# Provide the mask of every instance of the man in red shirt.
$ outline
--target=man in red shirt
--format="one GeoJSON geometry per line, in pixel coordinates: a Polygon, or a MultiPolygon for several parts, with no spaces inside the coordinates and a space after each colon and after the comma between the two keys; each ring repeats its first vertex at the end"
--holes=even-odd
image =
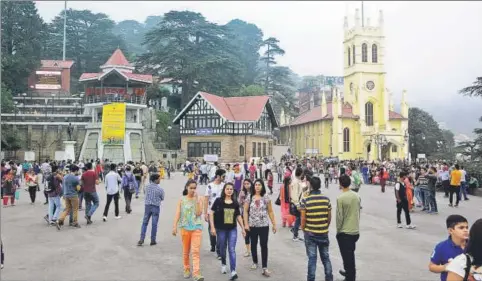
{"type": "Polygon", "coordinates": [[[96,191],[96,187],[99,183],[98,175],[96,173],[93,169],[93,166],[91,162],[88,162],[85,166],[86,170],[81,177],[81,184],[83,188],[86,208],[85,211],[85,217],[87,221],[87,224],[92,224],[91,218],[94,213],[99,206],[99,199],[98,195],[96,191]]]}

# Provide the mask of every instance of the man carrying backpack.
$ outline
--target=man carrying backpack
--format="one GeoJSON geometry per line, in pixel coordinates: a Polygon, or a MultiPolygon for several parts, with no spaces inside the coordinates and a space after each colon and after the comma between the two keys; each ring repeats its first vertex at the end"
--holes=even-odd
{"type": "Polygon", "coordinates": [[[45,191],[49,198],[48,202],[49,204],[47,220],[50,225],[56,225],[56,222],[59,217],[60,212],[61,208],[61,202],[60,198],[63,192],[62,193],[61,183],[63,179],[61,174],[57,172],[57,167],[52,167],[53,172],[48,175],[46,179],[45,191]]]}
{"type": "Polygon", "coordinates": [[[122,187],[124,192],[124,196],[126,205],[125,210],[127,214],[130,214],[132,211],[131,205],[132,195],[134,193],[138,190],[138,183],[134,175],[131,171],[131,166],[127,165],[125,169],[125,172],[122,178],[122,187]]]}

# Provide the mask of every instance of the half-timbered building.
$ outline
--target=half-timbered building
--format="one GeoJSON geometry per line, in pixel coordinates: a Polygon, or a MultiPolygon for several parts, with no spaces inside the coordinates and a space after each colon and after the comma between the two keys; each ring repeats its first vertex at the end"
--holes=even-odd
{"type": "Polygon", "coordinates": [[[181,149],[187,151],[187,158],[202,159],[205,154],[217,154],[220,162],[235,162],[248,160],[254,157],[263,157],[272,155],[273,137],[273,131],[278,125],[268,96],[230,97],[226,98],[199,91],[174,119],[172,123],[180,125],[181,141],[181,149]]]}

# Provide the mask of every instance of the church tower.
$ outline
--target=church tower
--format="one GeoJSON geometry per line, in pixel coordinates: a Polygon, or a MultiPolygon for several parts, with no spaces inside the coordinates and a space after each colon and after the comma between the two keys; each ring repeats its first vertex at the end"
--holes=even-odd
{"type": "Polygon", "coordinates": [[[348,22],[348,17],[344,18],[344,39],[343,43],[344,53],[344,101],[350,103],[353,107],[353,114],[360,116],[360,123],[362,131],[373,131],[386,130],[388,125],[390,100],[387,92],[385,86],[384,54],[385,40],[383,29],[384,23],[383,14],[380,10],[377,26],[372,26],[369,17],[366,21],[360,18],[360,12],[357,8],[355,15],[355,21],[354,26],[350,28],[348,22]]]}

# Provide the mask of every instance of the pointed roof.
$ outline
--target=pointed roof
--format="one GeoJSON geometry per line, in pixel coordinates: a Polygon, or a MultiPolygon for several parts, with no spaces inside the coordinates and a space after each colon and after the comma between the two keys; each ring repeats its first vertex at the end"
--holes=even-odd
{"type": "Polygon", "coordinates": [[[103,66],[119,66],[132,67],[132,66],[126,58],[122,51],[118,48],[117,48],[111,56],[103,66]]]}

